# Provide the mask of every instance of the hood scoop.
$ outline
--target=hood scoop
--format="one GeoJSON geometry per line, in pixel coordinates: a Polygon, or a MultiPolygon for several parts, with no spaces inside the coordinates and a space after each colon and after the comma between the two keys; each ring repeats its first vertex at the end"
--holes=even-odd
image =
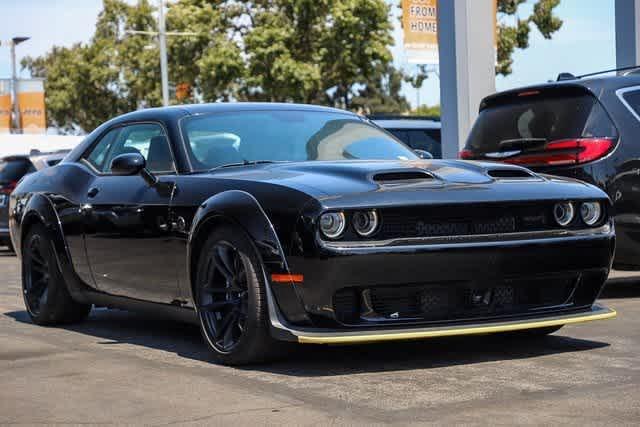
{"type": "Polygon", "coordinates": [[[401,170],[397,171],[392,171],[380,172],[373,175],[373,181],[382,184],[413,183],[428,180],[433,180],[436,178],[431,174],[422,170],[401,170]]]}
{"type": "Polygon", "coordinates": [[[498,179],[512,179],[533,178],[537,178],[534,174],[526,170],[522,169],[496,168],[498,169],[492,169],[487,172],[490,177],[498,179]]]}

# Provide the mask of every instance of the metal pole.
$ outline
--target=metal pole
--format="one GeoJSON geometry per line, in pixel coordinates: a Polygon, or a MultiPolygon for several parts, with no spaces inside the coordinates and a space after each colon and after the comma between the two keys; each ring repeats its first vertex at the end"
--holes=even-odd
{"type": "Polygon", "coordinates": [[[615,0],[615,24],[616,46],[616,67],[619,68],[640,65],[640,40],[637,38],[640,34],[640,0],[615,0]]]}
{"type": "Polygon", "coordinates": [[[483,97],[495,92],[495,76],[493,0],[448,0],[438,2],[438,29],[440,68],[440,83],[442,118],[442,150],[443,158],[456,158],[460,149],[464,146],[468,134],[478,114],[479,104],[483,97]]]}
{"type": "Polygon", "coordinates": [[[20,128],[20,114],[18,97],[17,88],[17,80],[16,61],[15,48],[16,44],[14,41],[10,41],[10,49],[12,72],[12,77],[11,81],[13,101],[14,120],[13,125],[15,131],[17,132],[20,128]]]}
{"type": "Polygon", "coordinates": [[[159,32],[158,32],[160,56],[161,74],[162,96],[163,102],[163,106],[168,106],[169,104],[168,70],[166,44],[166,33],[164,13],[164,5],[163,0],[159,0],[159,32]]]}

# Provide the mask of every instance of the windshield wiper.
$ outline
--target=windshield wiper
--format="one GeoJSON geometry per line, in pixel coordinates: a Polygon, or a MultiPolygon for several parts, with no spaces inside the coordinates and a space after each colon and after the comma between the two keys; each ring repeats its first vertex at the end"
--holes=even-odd
{"type": "Polygon", "coordinates": [[[217,166],[209,170],[210,172],[216,170],[224,168],[245,166],[263,164],[276,163],[287,162],[285,161],[263,160],[245,160],[242,162],[230,163],[217,166]]]}

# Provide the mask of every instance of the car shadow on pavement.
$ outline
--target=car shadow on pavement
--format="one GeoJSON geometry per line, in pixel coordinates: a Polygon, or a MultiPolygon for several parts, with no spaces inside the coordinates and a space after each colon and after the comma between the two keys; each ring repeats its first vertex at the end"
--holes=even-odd
{"type": "MultiPolygon", "coordinates": [[[[563,335],[562,330],[548,337],[525,340],[496,335],[440,338],[420,341],[342,346],[303,345],[292,347],[290,352],[281,360],[270,364],[254,365],[242,369],[257,370],[274,374],[307,377],[341,375],[360,373],[436,368],[457,365],[475,364],[494,361],[532,358],[546,355],[591,350],[608,346],[608,343],[573,338],[563,335]]],[[[124,344],[136,345],[174,353],[182,357],[205,362],[210,361],[209,353],[204,344],[197,326],[160,319],[139,314],[115,310],[95,309],[88,320],[80,324],[63,327],[68,330],[98,338],[97,343],[106,346],[124,344]]],[[[15,311],[4,314],[20,322],[31,323],[26,311],[15,311]]]]}
{"type": "Polygon", "coordinates": [[[615,279],[610,279],[607,283],[602,293],[599,298],[601,299],[624,298],[640,297],[640,278],[636,277],[621,278],[615,279]]]}

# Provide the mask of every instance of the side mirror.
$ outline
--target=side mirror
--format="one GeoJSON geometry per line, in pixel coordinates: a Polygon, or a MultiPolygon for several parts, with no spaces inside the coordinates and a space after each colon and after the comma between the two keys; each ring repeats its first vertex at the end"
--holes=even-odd
{"type": "Polygon", "coordinates": [[[139,153],[127,153],[116,156],[111,163],[111,171],[112,175],[125,176],[141,175],[148,185],[155,186],[158,182],[157,178],[150,172],[146,168],[146,159],[139,153]]]}
{"type": "Polygon", "coordinates": [[[146,160],[140,153],[127,153],[116,156],[112,161],[110,167],[111,173],[115,175],[123,176],[138,175],[146,166],[146,160]]]}
{"type": "Polygon", "coordinates": [[[432,159],[434,158],[432,154],[429,152],[425,150],[417,149],[413,149],[414,152],[419,158],[424,159],[432,159]]]}

